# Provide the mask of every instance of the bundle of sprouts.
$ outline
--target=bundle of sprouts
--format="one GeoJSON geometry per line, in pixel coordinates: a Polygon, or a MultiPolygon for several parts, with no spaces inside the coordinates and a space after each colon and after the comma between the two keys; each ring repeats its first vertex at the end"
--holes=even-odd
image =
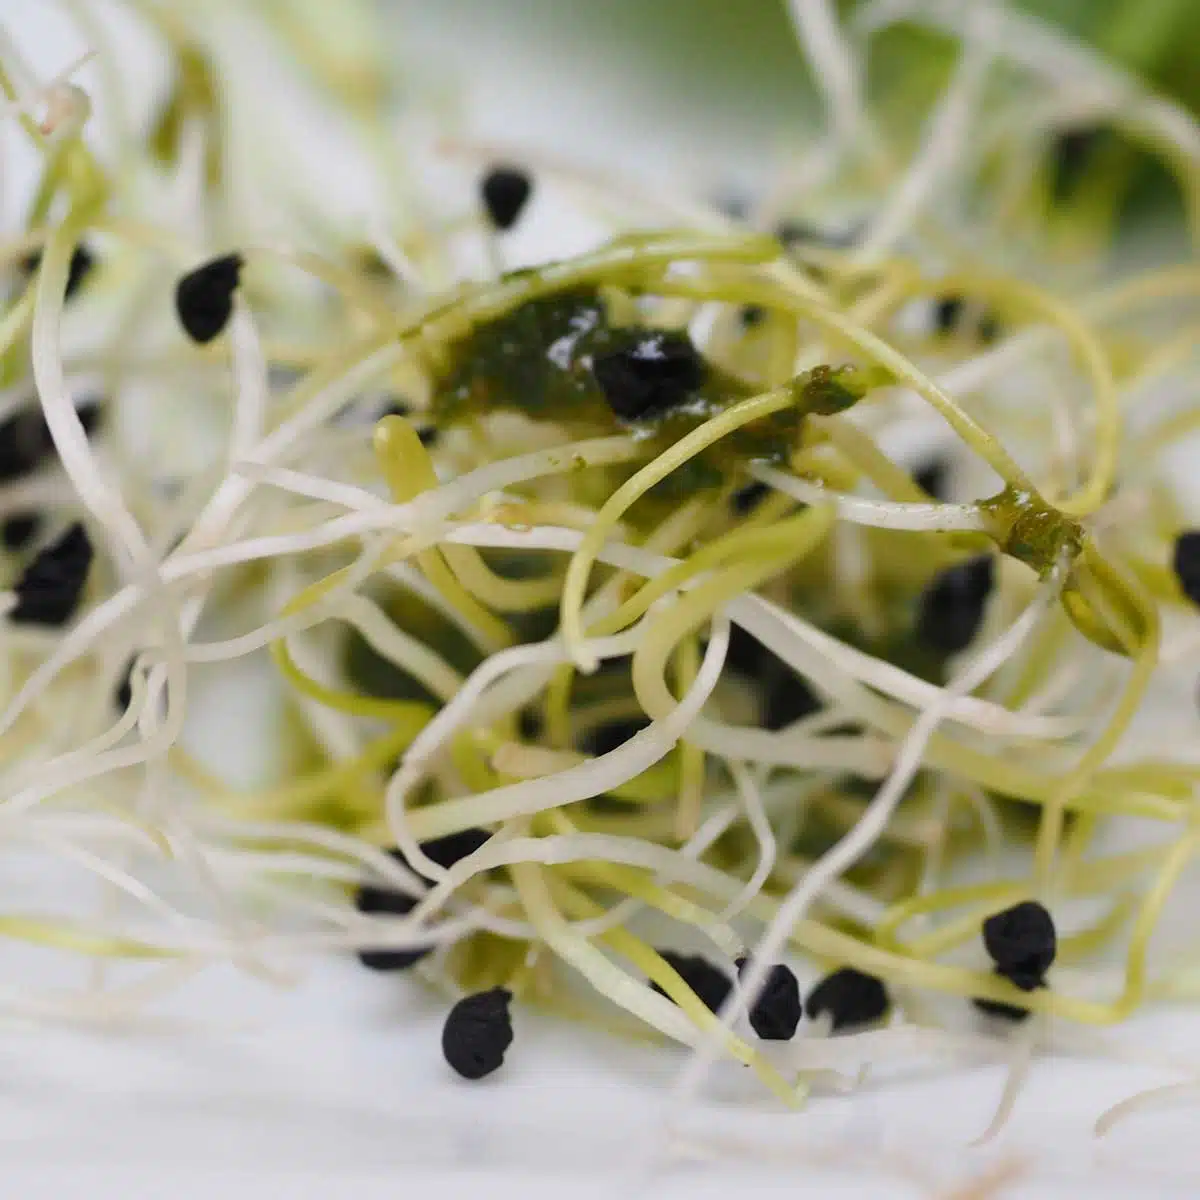
{"type": "Polygon", "coordinates": [[[132,7],[171,53],[173,84],[144,130],[123,126],[112,163],[90,146],[90,100],[71,75],[37,81],[10,40],[0,43],[8,110],[41,156],[37,193],[3,253],[12,288],[2,324],[5,592],[2,821],[11,852],[60,860],[102,882],[100,906],[48,915],[6,894],[0,934],[108,966],[79,991],[4,988],[12,1014],[85,1021],[125,1020],[218,961],[282,982],[307,955],[344,953],[462,997],[446,1025],[446,1057],[464,1075],[495,1070],[512,1038],[509,1001],[694,1049],[680,1087],[692,1092],[717,1057],[744,1062],[787,1104],[863,1063],[931,1055],[1029,1058],[1054,1023],[1058,1047],[1117,1054],[1092,1028],[1120,1022],[1148,1001],[1193,993],[1196,968],[1179,945],[1156,966],[1147,947],[1200,840],[1192,809],[1198,768],[1141,715],[1168,672],[1195,654],[1200,548],[1168,458],[1194,432],[1199,271],[1174,248],[1140,274],[1118,271],[1122,178],[1110,171],[1056,189],[1064,130],[1085,117],[1171,171],[1190,229],[1200,223],[1200,131],[1186,114],[1050,31],[995,5],[878,2],[844,32],[821,1],[794,0],[795,28],[830,114],[824,131],[745,219],[527,155],[498,162],[457,130],[445,146],[479,170],[478,193],[425,199],[413,157],[397,159],[386,72],[378,62],[340,61],[308,24],[282,24],[406,206],[367,231],[312,220],[298,246],[261,238],[235,202],[228,134],[239,119],[202,30],[149,3],[132,7]],[[197,672],[233,671],[250,657],[287,687],[278,778],[264,788],[238,788],[182,740],[197,672]],[[956,70],[931,109],[903,127],[867,103],[870,38],[895,21],[923,22],[959,40],[956,70]],[[506,272],[506,230],[532,219],[548,194],[611,224],[608,237],[579,256],[506,272]],[[649,911],[676,931],[648,941],[649,911]]]}

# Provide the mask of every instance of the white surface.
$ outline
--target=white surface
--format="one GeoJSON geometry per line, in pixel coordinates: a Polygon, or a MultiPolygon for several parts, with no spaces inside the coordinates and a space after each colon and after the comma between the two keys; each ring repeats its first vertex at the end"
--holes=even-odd
{"type": "MultiPolygon", "coordinates": [[[[1200,1192],[1200,1159],[1194,1144],[1195,1111],[1148,1114],[1095,1143],[1088,1130],[1095,1114],[1133,1089],[1166,1078],[1160,1072],[1047,1059],[1035,1067],[1011,1125],[996,1145],[980,1152],[962,1149],[986,1124],[1002,1083],[1001,1067],[986,1067],[948,1077],[866,1087],[853,1096],[821,1099],[800,1115],[778,1113],[731,1071],[717,1079],[729,1102],[700,1109],[685,1124],[702,1147],[719,1120],[723,1139],[743,1138],[744,1149],[719,1148],[715,1162],[671,1161],[663,1128],[663,1098],[682,1057],[676,1052],[640,1049],[517,1011],[515,1043],[501,1072],[479,1085],[453,1078],[440,1058],[439,1033],[444,1004],[402,978],[367,977],[350,963],[324,963],[295,993],[278,994],[222,971],[189,987],[186,1007],[209,1027],[206,1031],[107,1035],[57,1030],[6,1036],[0,1062],[0,1180],[10,1187],[41,1178],[45,1187],[90,1179],[103,1196],[159,1195],[233,1197],[384,1194],[436,1181],[442,1195],[470,1194],[487,1180],[500,1196],[741,1195],[787,1182],[792,1193],[890,1198],[932,1194],[905,1183],[885,1157],[904,1156],[927,1177],[960,1180],[1014,1156],[1027,1163],[1028,1180],[1004,1196],[1188,1196],[1200,1192]],[[826,1177],[822,1165],[843,1165],[826,1177]]],[[[1200,1053],[1193,1021],[1156,1021],[1157,1041],[1200,1053]]]]}
{"type": "MultiPolygon", "coordinates": [[[[716,1075],[716,1100],[687,1115],[693,1153],[681,1155],[665,1133],[665,1099],[682,1059],[678,1052],[632,1046],[516,1011],[516,1040],[502,1073],[473,1086],[453,1078],[440,1058],[439,1035],[445,1004],[403,977],[370,977],[347,961],[328,961],[290,992],[276,992],[231,970],[215,972],[186,988],[176,1007],[197,1023],[188,1031],[93,1034],[60,1029],[6,1030],[0,1044],[0,1188],[4,1196],[247,1200],[393,1196],[586,1197],[615,1195],[702,1198],[774,1193],[884,1199],[934,1194],[900,1172],[898,1157],[948,1188],[1015,1158],[1025,1173],[999,1194],[1016,1197],[1194,1196],[1200,1193],[1200,1150],[1195,1111],[1159,1112],[1132,1120],[1100,1143],[1091,1138],[1090,1125],[1104,1108],[1139,1088],[1168,1080],[1163,1071],[1052,1059],[1037,1062],[1006,1133],[986,1150],[965,1149],[988,1122],[1004,1079],[999,1066],[869,1085],[852,1096],[816,1099],[801,1115],[779,1113],[733,1068],[716,1075]],[[713,1162],[696,1158],[696,1146],[712,1151],[713,1162]]],[[[586,59],[564,104],[548,103],[543,90],[556,77],[520,25],[501,44],[483,27],[478,41],[489,47],[466,107],[505,130],[568,146],[576,122],[612,76],[586,59]]],[[[1145,1020],[1122,1038],[1200,1061],[1200,1028],[1190,1012],[1145,1020]]],[[[45,68],[71,57],[38,29],[47,0],[4,0],[0,11],[45,68]]],[[[433,5],[401,4],[417,49],[470,55],[470,44],[421,19],[433,5]]],[[[611,129],[610,140],[630,163],[662,162],[661,115],[652,141],[611,129]]],[[[703,145],[711,157],[736,145],[742,165],[750,157],[744,114],[703,145]]],[[[253,738],[252,724],[228,719],[207,728],[208,739],[253,738]]],[[[692,129],[678,143],[688,159],[702,142],[692,129]]],[[[450,19],[463,22],[472,6],[455,3],[450,19]]],[[[604,144],[599,135],[588,142],[593,158],[604,144]]]]}

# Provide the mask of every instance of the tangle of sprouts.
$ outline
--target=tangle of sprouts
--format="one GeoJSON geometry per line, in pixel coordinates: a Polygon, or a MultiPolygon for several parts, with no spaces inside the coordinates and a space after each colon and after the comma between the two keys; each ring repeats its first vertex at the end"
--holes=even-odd
{"type": "MultiPolygon", "coordinates": [[[[1152,999],[1194,993],[1194,971],[1148,949],[1200,841],[1194,798],[1200,769],[1147,711],[1196,652],[1200,565],[1182,562],[1190,501],[1176,452],[1196,431],[1200,130],[1190,117],[1097,58],[1001,5],[878,0],[843,30],[824,0],[789,5],[829,119],[806,164],[744,220],[508,148],[542,191],[613,226],[584,254],[507,272],[503,233],[528,197],[505,175],[446,217],[394,143],[388,74],[377,61],[350,70],[306,28],[275,18],[330,103],[352,119],[388,208],[351,231],[267,187],[254,206],[307,229],[291,243],[263,236],[244,202],[247,169],[231,148],[236,96],[200,27],[151,3],[129,5],[168,51],[173,83],[143,130],[118,96],[106,111],[116,149],[101,153],[76,63],[40,84],[11,38],[0,39],[5,110],[40,156],[38,185],[0,251],[11,288],[0,329],[0,506],[5,552],[1,823],[11,852],[56,862],[102,885],[95,909],[41,913],[5,895],[0,935],[103,964],[80,992],[6,986],[5,1008],[32,1019],[124,1020],[219,961],[279,983],[309,954],[353,951],[461,992],[504,987],[520,1002],[693,1047],[677,1096],[687,1099],[719,1056],[744,1062],[788,1104],[864,1065],[907,1056],[1000,1057],[1018,1077],[1054,1027],[1058,1048],[1120,1053],[1078,1027],[1119,1023],[1152,999]],[[1137,274],[1119,268],[1122,179],[1101,171],[1064,198],[1055,190],[1057,139],[1084,118],[1173,173],[1189,233],[1137,274]],[[239,673],[244,658],[282,684],[273,778],[240,787],[184,736],[197,689],[239,673]],[[891,1024],[831,1038],[850,1018],[813,1014],[786,1047],[754,1038],[743,1018],[784,958],[806,978],[846,969],[882,984],[891,1024]],[[906,21],[958,38],[959,62],[931,111],[904,127],[872,97],[872,39],[906,21]],[[987,917],[1035,899],[1059,922],[1058,973],[1032,982],[988,965],[980,938],[987,917]],[[61,619],[28,616],[54,547],[79,522],[94,553],[81,597],[61,619]],[[664,915],[738,980],[715,1005],[638,929],[643,909],[664,915]],[[576,999],[572,972],[624,1014],[576,999]],[[186,296],[220,285],[189,318],[186,296]]],[[[483,172],[496,156],[446,128],[443,149],[483,172]]]]}

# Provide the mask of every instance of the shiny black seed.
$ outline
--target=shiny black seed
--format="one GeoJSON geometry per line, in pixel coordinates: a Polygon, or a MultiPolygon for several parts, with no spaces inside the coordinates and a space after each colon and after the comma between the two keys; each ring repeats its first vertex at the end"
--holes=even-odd
{"type": "Polygon", "coordinates": [[[448,1013],[442,1032],[442,1050],[447,1063],[461,1076],[467,1079],[476,1080],[491,1074],[502,1065],[506,1052],[514,1039],[509,1006],[512,994],[506,989],[499,987],[467,996],[457,1002],[448,1013]]]}
{"type": "Polygon", "coordinates": [[[985,605],[993,585],[994,566],[992,556],[983,554],[942,571],[926,588],[920,599],[917,629],[918,636],[928,646],[947,654],[957,653],[966,648],[974,638],[982,623],[985,605]]]}
{"type": "MultiPolygon", "coordinates": [[[[35,471],[54,454],[54,442],[40,407],[29,406],[14,413],[0,423],[0,482],[8,482],[35,471]]],[[[102,414],[102,400],[88,399],[79,404],[76,411],[86,434],[91,435],[98,427],[102,414]]]]}
{"type": "Polygon", "coordinates": [[[67,284],[65,290],[65,299],[71,299],[85,281],[94,266],[94,257],[84,246],[80,245],[74,250],[69,264],[67,284]]]}
{"type": "Polygon", "coordinates": [[[1055,926],[1048,910],[1038,902],[1030,900],[1021,902],[989,917],[983,923],[983,940],[988,954],[1004,974],[1015,982],[1021,979],[1033,982],[1041,979],[1054,961],[1057,947],[1055,926]]]}
{"type": "MultiPolygon", "coordinates": [[[[119,712],[124,713],[132,702],[133,697],[132,686],[132,676],[137,657],[133,655],[128,660],[118,683],[113,692],[113,701],[119,712]]],[[[160,691],[159,696],[160,705],[164,698],[160,691]]]]}
{"type": "Polygon", "coordinates": [[[99,427],[104,415],[104,402],[98,398],[90,398],[76,405],[76,414],[83,428],[86,435],[90,437],[99,427]]]}
{"type": "MultiPolygon", "coordinates": [[[[759,993],[748,1014],[750,1025],[758,1036],[764,1040],[785,1041],[793,1037],[803,1014],[803,1006],[798,982],[794,973],[785,964],[775,964],[771,969],[759,993]]],[[[737,964],[740,974],[747,974],[749,959],[740,959],[737,964]]]]}
{"type": "Polygon", "coordinates": [[[971,1002],[979,1011],[987,1015],[1009,1021],[1013,1023],[1019,1023],[1027,1019],[1030,1015],[1029,1010],[1004,1002],[981,998],[976,998],[971,1002]]]}
{"type": "MultiPolygon", "coordinates": [[[[700,955],[689,955],[661,949],[660,955],[680,976],[709,1010],[715,1013],[719,1011],[728,997],[732,988],[732,981],[726,973],[700,955]]],[[[652,989],[661,994],[667,994],[655,983],[651,983],[652,989]]]]}
{"type": "Polygon", "coordinates": [[[495,168],[488,172],[481,184],[481,196],[491,222],[497,230],[505,231],[514,226],[532,193],[532,181],[528,173],[517,168],[505,166],[495,168]]]}
{"type": "Polygon", "coordinates": [[[739,673],[749,680],[754,681],[758,679],[765,662],[773,657],[763,644],[742,626],[736,622],[731,625],[725,666],[739,673]]]}
{"type": "MultiPolygon", "coordinates": [[[[978,1010],[988,1015],[1017,1023],[1024,1021],[1031,1015],[1028,1009],[1002,1002],[976,997],[972,1002],[978,1010]]],[[[1023,991],[1031,991],[1045,986],[1043,979],[1030,977],[1020,973],[1011,974],[1000,967],[995,967],[995,974],[1007,978],[1023,991]]]]}
{"type": "Polygon", "coordinates": [[[415,907],[417,900],[413,897],[388,887],[374,884],[362,884],[355,895],[355,906],[358,911],[365,914],[406,915],[415,907]]]}
{"type": "MultiPolygon", "coordinates": [[[[464,858],[480,849],[492,836],[488,831],[477,828],[470,828],[421,843],[421,848],[425,855],[442,868],[448,869],[464,858]]],[[[398,852],[393,852],[397,858],[401,857],[398,852]]]]}
{"type": "Polygon", "coordinates": [[[937,500],[942,500],[946,499],[949,470],[949,464],[943,459],[933,459],[914,472],[913,477],[918,486],[928,495],[937,500]]]}
{"type": "Polygon", "coordinates": [[[593,373],[611,409],[620,419],[632,421],[659,415],[682,402],[703,384],[705,376],[704,361],[685,333],[651,332],[639,335],[629,347],[596,358],[593,364],[593,373]]]}
{"type": "Polygon", "coordinates": [[[883,1019],[889,1009],[889,998],[884,984],[877,978],[850,968],[842,968],[829,975],[811,991],[805,1004],[805,1013],[812,1020],[828,1013],[832,1019],[832,1030],[836,1032],[875,1023],[883,1019]]]}
{"type": "MultiPolygon", "coordinates": [[[[405,916],[415,907],[417,900],[406,894],[380,885],[366,884],[359,888],[355,898],[355,907],[359,912],[371,915],[405,916]]],[[[356,953],[360,963],[368,969],[383,972],[405,970],[430,953],[431,947],[408,948],[362,949],[356,953]]]]}
{"type": "MultiPolygon", "coordinates": [[[[83,284],[94,265],[94,256],[85,246],[79,245],[73,250],[68,270],[68,276],[65,291],[65,299],[70,301],[83,284]]],[[[41,251],[35,251],[23,260],[22,267],[27,274],[31,275],[40,267],[42,256],[41,251]]]]}
{"type": "Polygon", "coordinates": [[[45,459],[53,453],[54,447],[50,433],[40,409],[31,407],[19,410],[0,423],[0,482],[12,481],[37,469],[45,459]]]}
{"type": "Polygon", "coordinates": [[[13,622],[60,627],[72,618],[81,599],[93,557],[93,550],[85,528],[76,522],[57,541],[46,547],[33,559],[13,588],[18,602],[8,615],[13,622]]]}
{"type": "Polygon", "coordinates": [[[0,536],[6,549],[13,551],[23,550],[37,535],[42,525],[42,517],[34,512],[24,512],[10,515],[0,526],[0,536]]]}
{"type": "MultiPolygon", "coordinates": [[[[431,952],[433,947],[416,947],[412,948],[364,949],[357,951],[358,962],[366,969],[382,973],[401,971],[409,969],[431,952]]],[[[406,915],[398,913],[392,915],[406,915]]]]}
{"type": "Polygon", "coordinates": [[[1172,557],[1172,566],[1184,595],[1195,604],[1200,605],[1200,529],[1182,532],[1176,539],[1172,557]]]}
{"type": "Polygon", "coordinates": [[[119,683],[114,692],[114,699],[117,709],[123,713],[128,709],[132,701],[131,675],[136,658],[135,656],[130,658],[124,670],[119,683]]]}
{"type": "Polygon", "coordinates": [[[949,333],[959,325],[964,309],[965,303],[962,297],[954,296],[940,298],[934,305],[934,324],[939,333],[949,333]]]}
{"type": "Polygon", "coordinates": [[[757,685],[761,705],[760,717],[763,728],[776,732],[819,710],[823,705],[805,680],[736,622],[731,629],[729,647],[726,658],[726,666],[757,685]]]}
{"type": "Polygon", "coordinates": [[[176,285],[175,298],[176,311],[181,324],[190,338],[201,345],[213,340],[224,330],[232,314],[234,293],[238,286],[244,261],[240,254],[233,253],[210,260],[183,276],[176,285]]]}
{"type": "Polygon", "coordinates": [[[754,327],[761,323],[765,315],[765,309],[760,305],[750,304],[744,306],[740,312],[740,319],[743,327],[748,328],[754,327]]]}
{"type": "MultiPolygon", "coordinates": [[[[447,869],[480,848],[491,836],[487,831],[472,828],[421,843],[422,851],[438,865],[447,869]]],[[[360,913],[397,916],[407,915],[415,907],[417,900],[407,894],[382,885],[364,883],[355,894],[355,906],[360,913]]],[[[432,947],[362,949],[356,954],[363,966],[376,971],[395,971],[407,969],[431,952],[432,947]]],[[[391,849],[388,853],[399,862],[413,869],[399,849],[391,849]]]]}

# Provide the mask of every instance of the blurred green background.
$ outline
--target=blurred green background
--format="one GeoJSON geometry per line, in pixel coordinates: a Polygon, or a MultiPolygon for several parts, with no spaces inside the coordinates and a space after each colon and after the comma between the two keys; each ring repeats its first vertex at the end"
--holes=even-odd
{"type": "MultiPolygon", "coordinates": [[[[517,147],[537,146],[623,174],[654,176],[684,191],[752,191],[814,134],[822,118],[782,0],[379,0],[396,50],[408,66],[414,85],[423,73],[455,97],[467,126],[486,141],[517,147]]],[[[1013,0],[1012,7],[1043,18],[1139,75],[1161,92],[1200,112],[1200,0],[1013,0]]],[[[872,41],[871,89],[884,119],[912,123],[948,77],[958,49],[953,40],[907,24],[893,27],[872,41]]],[[[1174,203],[1174,188],[1161,167],[1128,150],[1090,137],[1086,155],[1074,154],[1071,169],[1077,177],[1102,166],[1130,200],[1174,203]]],[[[844,20],[865,6],[863,0],[839,0],[844,20]]],[[[985,0],[959,0],[964,8],[985,0]]]]}
{"type": "MultiPolygon", "coordinates": [[[[404,14],[404,23],[425,24],[433,15],[454,22],[459,39],[474,46],[505,28],[513,35],[551,42],[562,48],[563,65],[587,70],[580,56],[619,56],[635,86],[647,74],[666,87],[700,97],[717,80],[723,91],[735,84],[745,104],[756,109],[792,103],[807,90],[796,72],[796,49],[783,0],[384,0],[384,4],[404,14]]],[[[1200,106],[1200,0],[1012,0],[1013,6],[1045,19],[1098,49],[1197,111],[1200,106]]],[[[892,37],[910,54],[936,47],[936,40],[907,30],[892,37]]],[[[865,6],[861,0],[839,0],[838,8],[844,19],[865,6]]],[[[964,8],[985,0],[959,0],[964,8]]]]}

